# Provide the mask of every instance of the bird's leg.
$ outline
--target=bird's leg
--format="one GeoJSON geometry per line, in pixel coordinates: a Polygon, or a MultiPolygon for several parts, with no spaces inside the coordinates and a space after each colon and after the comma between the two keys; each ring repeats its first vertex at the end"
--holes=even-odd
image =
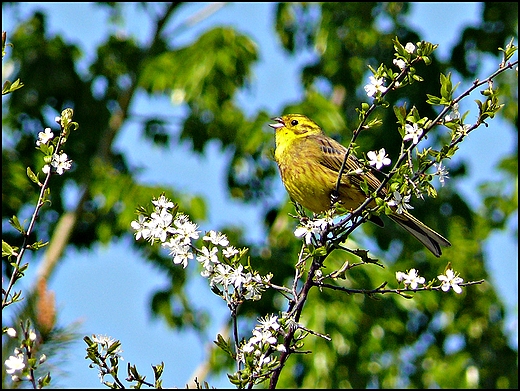
{"type": "Polygon", "coordinates": [[[339,193],[336,188],[331,192],[330,196],[331,202],[331,207],[332,207],[340,200],[339,197],[339,193]]]}

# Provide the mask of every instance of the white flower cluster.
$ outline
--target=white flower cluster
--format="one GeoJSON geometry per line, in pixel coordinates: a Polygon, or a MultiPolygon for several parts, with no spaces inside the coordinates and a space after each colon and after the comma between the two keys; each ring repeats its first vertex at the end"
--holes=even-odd
{"type": "Polygon", "coordinates": [[[284,344],[278,344],[278,336],[282,335],[281,326],[276,315],[271,315],[259,320],[259,324],[253,330],[251,338],[241,346],[239,353],[239,359],[245,366],[250,376],[257,377],[269,372],[276,363],[276,358],[272,355],[275,351],[282,352],[286,351],[284,344]]]}
{"type": "MultiPolygon", "coordinates": [[[[452,268],[447,268],[444,275],[438,275],[437,278],[441,283],[441,289],[446,292],[452,289],[458,294],[462,293],[462,288],[458,285],[464,282],[462,278],[458,276],[458,273],[454,272],[452,268]]],[[[416,269],[412,268],[406,273],[400,271],[396,272],[396,278],[399,283],[403,282],[404,286],[409,287],[413,290],[417,289],[419,285],[423,285],[425,282],[425,278],[420,276],[416,269]]]]}
{"type": "Polygon", "coordinates": [[[396,272],[396,278],[398,282],[403,282],[403,283],[407,288],[408,286],[412,289],[417,289],[418,285],[420,284],[424,284],[425,280],[425,278],[418,275],[418,271],[416,269],[412,268],[409,272],[405,273],[400,271],[396,272]]]}
{"type": "MultiPolygon", "coordinates": [[[[22,343],[22,347],[16,347],[14,350],[14,354],[5,360],[6,374],[11,375],[12,381],[17,382],[24,380],[24,378],[31,379],[31,374],[27,371],[30,369],[28,363],[30,360],[34,363],[33,359],[29,360],[30,356],[33,346],[37,340],[37,336],[34,330],[30,329],[26,332],[23,332],[23,337],[27,339],[22,343]]],[[[18,334],[14,328],[8,328],[5,333],[12,338],[17,338],[18,334]]],[[[41,364],[47,360],[46,354],[42,354],[37,363],[41,364]]]]}
{"type": "Polygon", "coordinates": [[[104,376],[108,375],[117,376],[117,369],[119,360],[123,360],[121,345],[120,341],[108,336],[99,334],[94,336],[93,334],[91,338],[87,337],[83,338],[89,347],[87,349],[87,357],[89,358],[94,362],[89,367],[99,366],[99,371],[98,376],[101,382],[106,384],[104,381],[104,376]]]}
{"type": "Polygon", "coordinates": [[[120,359],[124,358],[121,356],[122,350],[119,345],[119,342],[113,338],[109,336],[103,335],[92,335],[92,341],[98,344],[98,348],[100,348],[100,355],[105,356],[111,355],[120,359]],[[113,348],[114,343],[118,344],[118,348],[113,348]]]}
{"type": "Polygon", "coordinates": [[[244,267],[239,261],[246,252],[246,249],[238,250],[233,246],[229,246],[229,242],[225,234],[211,230],[203,237],[203,241],[209,242],[207,247],[205,244],[198,252],[197,259],[203,266],[202,276],[209,278],[211,287],[229,304],[237,304],[245,300],[259,300],[265,287],[270,281],[272,275],[270,274],[264,277],[253,271],[248,266],[244,267]]]}
{"type": "Polygon", "coordinates": [[[200,238],[200,232],[197,225],[191,221],[187,215],[176,211],[176,205],[162,194],[158,200],[152,200],[154,210],[149,217],[140,212],[138,219],[131,222],[131,226],[135,231],[136,240],[142,238],[153,243],[160,242],[163,247],[168,249],[174,264],[180,264],[186,269],[189,260],[195,258],[201,264],[203,269],[201,275],[209,279],[211,287],[229,304],[236,303],[246,300],[257,300],[261,298],[261,293],[269,282],[272,275],[262,277],[248,266],[245,267],[238,262],[245,255],[247,249],[240,250],[230,245],[227,236],[223,233],[211,230],[202,237],[203,245],[197,248],[194,241],[200,238]]]}
{"type": "Polygon", "coordinates": [[[321,232],[323,230],[329,225],[332,224],[332,218],[322,218],[314,220],[308,220],[300,226],[298,226],[294,232],[294,235],[299,238],[304,238],[305,242],[307,245],[311,244],[321,232]]]}
{"type": "MultiPolygon", "coordinates": [[[[53,167],[58,175],[62,175],[66,171],[71,169],[72,165],[72,160],[68,159],[67,154],[62,151],[58,153],[53,153],[51,159],[50,164],[46,164],[42,167],[42,171],[47,175],[51,170],[53,167]]],[[[54,139],[54,134],[50,128],[46,128],[43,132],[38,132],[38,140],[36,141],[36,145],[40,150],[45,151],[49,150],[48,145],[54,139]]],[[[61,117],[54,118],[59,125],[61,122],[61,117]]]]}
{"type": "Polygon", "coordinates": [[[24,370],[25,366],[25,356],[22,350],[18,348],[14,348],[14,355],[12,355],[5,361],[6,371],[7,374],[11,375],[13,381],[19,381],[19,374],[24,370]]]}
{"type": "MultiPolygon", "coordinates": [[[[397,66],[401,71],[405,69],[408,64],[409,61],[406,61],[402,58],[398,58],[393,60],[393,64],[397,66]]],[[[410,54],[414,54],[416,48],[414,44],[410,42],[408,42],[405,47],[405,51],[410,54]]]]}
{"type": "Polygon", "coordinates": [[[72,165],[72,161],[68,159],[67,153],[61,152],[58,154],[53,154],[52,159],[50,164],[51,165],[47,164],[42,167],[42,171],[47,175],[53,166],[55,170],[58,175],[62,175],[65,171],[70,170],[72,165]]]}

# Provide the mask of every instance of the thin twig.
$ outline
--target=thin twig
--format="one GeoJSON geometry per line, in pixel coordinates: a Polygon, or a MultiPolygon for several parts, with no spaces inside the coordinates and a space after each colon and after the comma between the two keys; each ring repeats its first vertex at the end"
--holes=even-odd
{"type": "MultiPolygon", "coordinates": [[[[438,291],[442,290],[442,285],[436,286],[427,286],[419,287],[415,289],[407,288],[383,289],[387,283],[385,282],[378,287],[373,289],[360,289],[348,288],[330,284],[322,282],[318,280],[313,282],[314,285],[323,288],[328,288],[333,290],[337,290],[345,292],[349,294],[353,294],[355,293],[368,295],[379,294],[392,293],[401,295],[404,292],[434,291],[438,291]]],[[[486,281],[482,279],[480,280],[457,284],[457,285],[462,287],[467,286],[481,284],[486,281]]]]}

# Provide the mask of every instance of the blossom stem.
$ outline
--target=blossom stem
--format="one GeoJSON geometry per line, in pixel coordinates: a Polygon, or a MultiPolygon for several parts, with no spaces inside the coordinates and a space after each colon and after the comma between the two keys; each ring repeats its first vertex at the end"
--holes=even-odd
{"type": "MultiPolygon", "coordinates": [[[[23,241],[19,251],[17,255],[14,270],[12,274],[8,285],[5,291],[4,296],[2,302],[2,309],[11,303],[9,300],[9,295],[18,277],[18,271],[25,251],[28,247],[28,241],[36,222],[40,210],[44,204],[43,200],[45,196],[45,193],[49,183],[51,175],[51,171],[50,169],[46,176],[44,182],[41,186],[38,200],[30,221],[27,231],[23,233],[23,241]]],[[[58,151],[61,146],[62,142],[62,137],[60,133],[60,137],[56,146],[56,151],[58,151]]]]}

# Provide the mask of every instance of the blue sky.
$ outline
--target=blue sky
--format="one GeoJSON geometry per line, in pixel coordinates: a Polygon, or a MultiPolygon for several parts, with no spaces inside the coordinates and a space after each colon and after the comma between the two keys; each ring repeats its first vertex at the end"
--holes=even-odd
{"type": "MultiPolygon", "coordinates": [[[[149,302],[152,292],[167,285],[167,279],[129,250],[129,239],[122,239],[106,247],[98,246],[90,251],[67,250],[63,261],[50,282],[50,289],[55,290],[62,325],[81,320],[80,335],[105,334],[121,340],[124,359],[122,371],[128,362],[137,365],[142,374],[152,377],[150,365],[165,362],[164,386],[183,387],[197,366],[205,357],[205,347],[194,333],[172,331],[149,315],[149,302]],[[92,287],[87,285],[85,275],[94,278],[99,288],[93,296],[92,287]]],[[[138,124],[127,123],[118,136],[115,146],[128,155],[131,164],[143,167],[142,181],[174,186],[178,190],[200,194],[208,199],[209,220],[202,225],[202,229],[217,229],[230,223],[246,227],[251,239],[261,241],[264,235],[261,229],[262,206],[246,206],[228,199],[225,187],[225,163],[229,156],[220,156],[218,144],[210,143],[202,157],[190,154],[187,145],[166,151],[140,142],[138,124]],[[192,180],[208,170],[208,166],[213,170],[200,181],[192,180]],[[171,174],[174,170],[179,173],[174,179],[171,174]]],[[[254,70],[254,78],[250,89],[240,94],[238,102],[252,111],[262,109],[274,115],[280,114],[283,107],[300,99],[303,92],[299,83],[299,69],[312,58],[312,53],[305,53],[295,58],[289,56],[281,50],[273,34],[274,5],[270,3],[230,3],[176,38],[179,44],[188,43],[209,27],[219,24],[232,25],[258,42],[260,60],[254,70]]],[[[60,34],[80,47],[85,54],[79,69],[86,70],[95,53],[95,49],[103,40],[108,30],[134,35],[144,43],[150,38],[150,26],[134,6],[129,8],[122,26],[108,28],[107,16],[99,7],[86,3],[26,3],[20,8],[23,17],[38,8],[48,11],[49,34],[60,34]]],[[[459,37],[463,27],[479,20],[481,3],[414,3],[410,18],[425,40],[440,44],[439,51],[442,57],[459,37]]],[[[491,165],[480,157],[485,154],[494,163],[516,143],[514,131],[506,124],[495,118],[488,128],[478,128],[462,146],[460,155],[468,158],[472,172],[479,174],[468,179],[460,188],[475,207],[479,199],[472,195],[476,185],[495,176],[491,165]],[[489,132],[498,143],[489,148],[489,132]]],[[[518,263],[517,240],[510,232],[495,234],[484,246],[490,255],[490,271],[499,293],[506,302],[513,328],[517,330],[518,263]]],[[[83,341],[79,341],[69,350],[67,361],[62,369],[68,372],[68,377],[58,376],[58,368],[53,373],[56,387],[102,388],[95,369],[88,369],[83,341]]],[[[197,298],[197,305],[211,310],[213,323],[203,342],[210,344],[228,315],[226,304],[207,290],[206,279],[188,286],[189,294],[197,298]]],[[[180,107],[172,107],[167,99],[152,99],[140,94],[133,104],[132,113],[170,113],[174,116],[182,113],[180,107]]],[[[209,3],[191,3],[183,7],[166,30],[170,31],[196,12],[206,7],[209,3]]],[[[276,194],[266,202],[273,205],[286,197],[280,181],[276,194]]],[[[9,13],[2,12],[3,30],[12,31],[13,24],[9,13]]],[[[230,386],[226,379],[213,379],[210,384],[217,387],[230,386]]],[[[30,284],[38,265],[30,268],[26,279],[30,284]]],[[[481,74],[486,75],[493,66],[486,63],[481,74]]],[[[471,98],[461,111],[472,108],[471,98]]],[[[70,201],[74,202],[74,192],[70,193],[70,201]]]]}

